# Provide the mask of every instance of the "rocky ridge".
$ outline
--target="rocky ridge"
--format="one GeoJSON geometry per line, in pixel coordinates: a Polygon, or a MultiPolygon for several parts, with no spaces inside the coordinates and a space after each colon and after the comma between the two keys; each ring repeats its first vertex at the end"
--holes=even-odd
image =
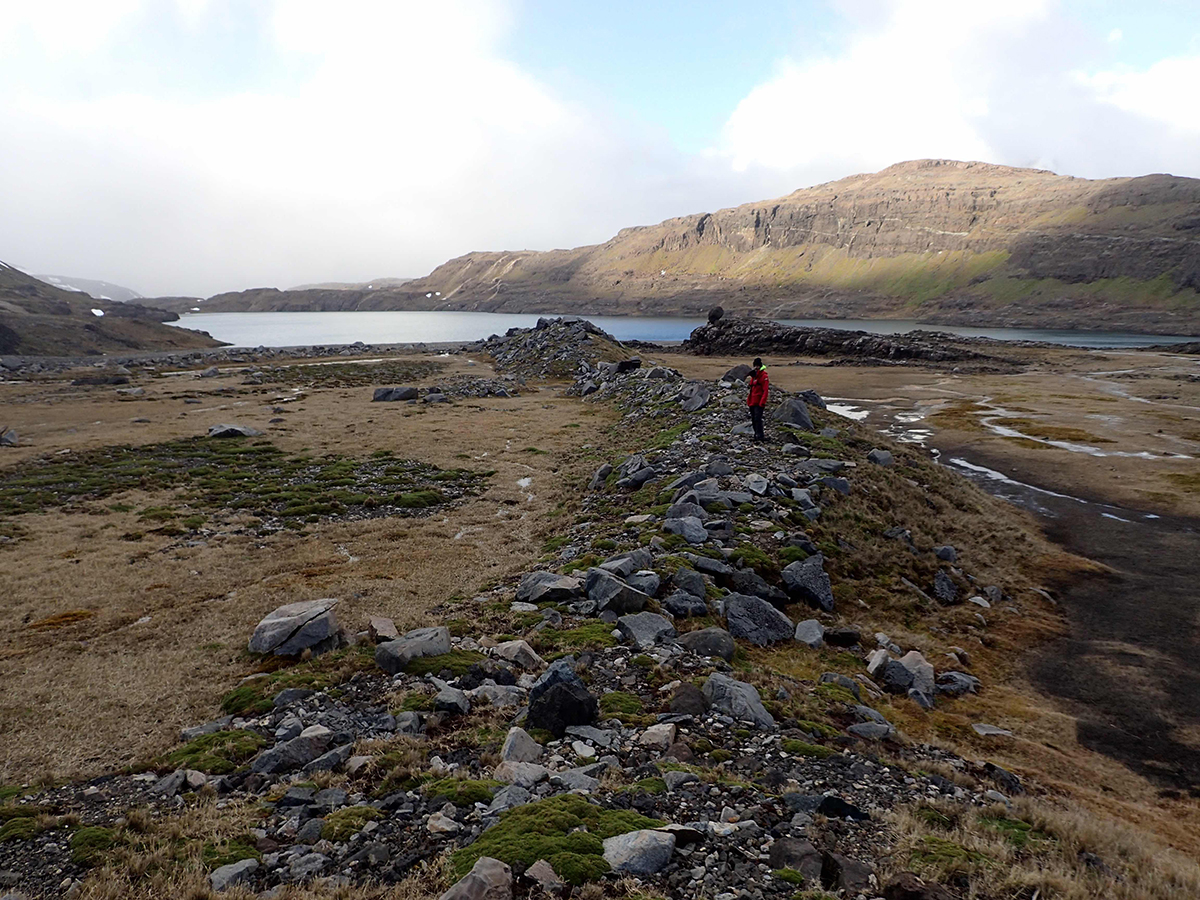
{"type": "MultiPolygon", "coordinates": [[[[751,443],[743,409],[745,388],[736,369],[717,382],[689,382],[667,367],[563,353],[574,377],[570,389],[589,403],[617,403],[629,433],[650,433],[641,448],[600,465],[581,499],[581,516],[558,537],[542,567],[445,612],[445,622],[401,635],[388,620],[375,618],[353,636],[342,633],[332,604],[275,611],[251,650],[332,650],[305,665],[316,675],[348,664],[359,671],[347,680],[287,687],[289,669],[268,665],[225,698],[226,717],[183,731],[181,746],[138,771],[26,794],[3,807],[0,880],[27,896],[76,896],[89,867],[138,851],[161,820],[196,806],[259,811],[244,837],[220,841],[205,852],[208,885],[272,895],[286,884],[363,885],[433,877],[433,863],[445,854],[458,883],[445,897],[565,896],[587,881],[636,877],[641,890],[670,898],[791,898],[800,886],[847,897],[950,897],[897,869],[890,810],[945,802],[1014,822],[1009,802],[1026,787],[1003,768],[909,740],[889,713],[911,714],[988,687],[969,671],[971,650],[948,644],[938,656],[853,625],[863,602],[852,594],[856,536],[842,530],[843,512],[876,489],[867,473],[903,470],[896,483],[923,476],[903,449],[878,447],[823,410],[820,396],[774,393],[770,446],[751,443]]],[[[953,615],[963,636],[979,641],[993,617],[1022,614],[1017,589],[978,582],[952,546],[919,546],[897,525],[881,536],[894,546],[915,610],[953,615]]],[[[508,337],[510,371],[545,365],[547,330],[576,331],[576,351],[595,333],[562,321],[508,337]]],[[[997,740],[1007,732],[976,722],[997,740]]]]}

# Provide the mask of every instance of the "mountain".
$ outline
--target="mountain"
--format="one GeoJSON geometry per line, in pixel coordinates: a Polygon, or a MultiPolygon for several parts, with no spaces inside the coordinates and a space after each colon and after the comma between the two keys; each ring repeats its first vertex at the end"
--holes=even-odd
{"type": "Polygon", "coordinates": [[[96,299],[43,282],[0,261],[0,354],[27,356],[38,355],[71,356],[164,349],[187,349],[220,346],[218,342],[202,332],[167,326],[161,323],[179,319],[174,313],[133,303],[119,303],[96,299]]]}
{"type": "Polygon", "coordinates": [[[204,302],[204,311],[335,309],[428,309],[632,315],[701,314],[718,303],[733,313],[779,317],[910,318],[929,323],[1123,329],[1164,333],[1200,333],[1200,180],[1163,175],[1094,180],[1062,176],[1047,171],[950,160],[918,160],[796,191],[782,198],[625,229],[605,243],[568,250],[475,252],[450,260],[422,278],[385,290],[253,290],[216,295],[204,302]]]}
{"type": "Polygon", "coordinates": [[[348,282],[325,282],[300,285],[287,290],[293,291],[316,289],[339,290],[377,290],[398,287],[415,280],[411,278],[385,277],[363,282],[352,283],[348,282]]]}
{"type": "Polygon", "coordinates": [[[53,286],[66,290],[85,293],[95,299],[119,302],[125,302],[142,299],[143,295],[129,288],[103,281],[66,276],[54,275],[35,275],[34,277],[53,286]]]}

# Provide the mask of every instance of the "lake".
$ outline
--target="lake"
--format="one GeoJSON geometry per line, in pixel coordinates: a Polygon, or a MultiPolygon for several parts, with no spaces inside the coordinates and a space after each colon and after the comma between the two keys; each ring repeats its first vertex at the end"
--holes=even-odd
{"type": "MultiPolygon", "coordinates": [[[[261,312],[184,314],[177,325],[206,332],[236,347],[279,347],[353,343],[468,342],[503,333],[511,327],[529,327],[536,323],[540,315],[457,312],[366,311],[362,312],[261,312]]],[[[1194,336],[1146,335],[1133,333],[1022,328],[961,327],[921,324],[911,320],[845,320],[778,320],[787,324],[855,330],[878,334],[897,334],[919,329],[1005,340],[1030,340],[1082,347],[1110,348],[1133,347],[1197,340],[1194,336]]],[[[677,341],[685,339],[705,319],[677,317],[617,317],[595,316],[588,319],[620,340],[677,341]]]]}

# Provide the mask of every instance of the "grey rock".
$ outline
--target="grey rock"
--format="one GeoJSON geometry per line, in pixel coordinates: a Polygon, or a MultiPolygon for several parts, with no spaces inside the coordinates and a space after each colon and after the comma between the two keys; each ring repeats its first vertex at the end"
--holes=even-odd
{"type": "Polygon", "coordinates": [[[530,701],[527,721],[530,727],[542,728],[561,738],[568,726],[592,724],[598,715],[598,703],[580,681],[556,683],[530,701]]]}
{"type": "Polygon", "coordinates": [[[444,393],[436,391],[431,391],[422,398],[422,402],[426,404],[446,403],[450,402],[449,397],[444,393]]]}
{"type": "Polygon", "coordinates": [[[806,432],[815,432],[815,427],[804,401],[796,398],[788,398],[781,402],[772,413],[772,417],[775,421],[794,426],[806,432]]]}
{"type": "Polygon", "coordinates": [[[736,680],[720,673],[712,673],[704,685],[703,691],[713,708],[722,711],[738,720],[750,722],[762,728],[773,728],[776,722],[763,705],[755,688],[751,685],[736,680]]]}
{"type": "Polygon", "coordinates": [[[661,580],[659,575],[655,572],[651,570],[643,570],[630,575],[626,580],[631,587],[644,593],[650,597],[656,596],[661,585],[661,580]]]}
{"type": "Polygon", "coordinates": [[[777,606],[784,606],[788,601],[788,595],[778,588],[768,583],[752,568],[734,569],[733,574],[726,579],[726,585],[732,592],[752,595],[768,601],[777,606]]]}
{"type": "Polygon", "coordinates": [[[869,462],[885,467],[890,467],[894,465],[894,459],[893,455],[890,451],[879,448],[874,448],[866,455],[869,462]]]}
{"type": "Polygon", "coordinates": [[[939,570],[935,577],[933,595],[937,602],[944,606],[950,606],[958,604],[961,600],[958,589],[950,575],[943,570],[939,570]]]}
{"type": "Polygon", "coordinates": [[[219,424],[211,426],[208,430],[207,437],[215,438],[253,437],[262,435],[261,431],[251,427],[231,424],[219,424]]]}
{"type": "Polygon", "coordinates": [[[303,767],[303,773],[310,774],[320,771],[333,771],[341,767],[351,756],[354,746],[351,742],[331,749],[303,767]]]}
{"type": "Polygon", "coordinates": [[[521,762],[534,762],[541,758],[544,749],[525,730],[519,727],[511,727],[508,733],[500,751],[502,761],[521,762]]]}
{"type": "Polygon", "coordinates": [[[532,796],[529,790],[516,784],[510,784],[498,789],[493,796],[492,802],[488,808],[488,814],[491,815],[524,805],[530,801],[532,796]]]}
{"type": "Polygon", "coordinates": [[[850,483],[845,477],[828,476],[821,479],[821,484],[843,495],[849,495],[850,491],[850,483]]]}
{"type": "Polygon", "coordinates": [[[529,698],[531,702],[537,699],[554,685],[562,683],[570,683],[585,686],[575,670],[575,660],[571,655],[554,661],[538,679],[530,690],[529,698]]]}
{"type": "Polygon", "coordinates": [[[679,790],[684,786],[688,784],[698,784],[700,780],[696,774],[691,772],[675,771],[668,771],[663,774],[663,778],[669,792],[675,792],[679,790]]]}
{"type": "Polygon", "coordinates": [[[705,616],[708,612],[706,601],[685,591],[679,590],[665,598],[662,602],[662,606],[673,616],[681,618],[705,616]]]}
{"type": "Polygon", "coordinates": [[[817,553],[804,560],[792,563],[783,569],[782,576],[787,593],[792,599],[806,602],[827,612],[833,611],[834,599],[830,580],[824,569],[824,554],[817,553]]]}
{"type": "Polygon", "coordinates": [[[733,467],[725,457],[719,455],[711,457],[704,469],[704,474],[709,477],[720,477],[732,475],[734,471],[733,467]]]}
{"type": "Polygon", "coordinates": [[[686,633],[678,638],[678,643],[697,656],[719,658],[729,661],[733,658],[736,648],[732,635],[726,630],[715,627],[711,627],[686,633]]]}
{"type": "Polygon", "coordinates": [[[434,710],[450,715],[467,715],[470,711],[470,702],[465,693],[461,690],[441,682],[436,682],[440,688],[434,699],[434,710]]]}
{"type": "Polygon", "coordinates": [[[872,868],[866,864],[837,853],[825,852],[823,860],[821,879],[826,889],[844,893],[847,897],[871,892],[874,875],[872,868]]]}
{"type": "Polygon", "coordinates": [[[332,598],[312,601],[304,601],[281,606],[270,613],[259,622],[249,642],[249,652],[262,654],[271,653],[281,656],[295,656],[308,649],[318,652],[331,649],[336,645],[338,628],[333,609],[338,600],[332,598]]]}
{"type": "Polygon", "coordinates": [[[594,474],[589,485],[589,489],[594,491],[599,489],[605,485],[608,477],[613,473],[614,469],[612,465],[605,463],[598,468],[594,474]]]}
{"type": "Polygon", "coordinates": [[[684,517],[664,520],[662,528],[667,533],[680,535],[690,544],[703,544],[709,537],[702,521],[698,517],[686,516],[684,517]]]}
{"type": "Polygon", "coordinates": [[[210,886],[214,892],[225,892],[236,885],[248,883],[261,864],[253,858],[242,860],[222,866],[212,871],[209,876],[210,886]]]}
{"type": "Polygon", "coordinates": [[[318,853],[311,853],[293,860],[288,868],[289,873],[293,880],[300,881],[320,873],[325,868],[329,861],[328,857],[318,853]]]}
{"type": "Polygon", "coordinates": [[[848,733],[865,740],[879,741],[891,736],[895,731],[890,724],[874,722],[866,722],[864,723],[855,723],[847,728],[848,733]]]}
{"type": "Polygon", "coordinates": [[[686,567],[680,567],[672,576],[671,582],[673,586],[694,596],[702,598],[706,596],[707,586],[703,576],[692,568],[686,567]]]}
{"type": "Polygon", "coordinates": [[[738,381],[745,381],[753,370],[749,365],[744,364],[740,364],[731,368],[722,376],[722,380],[731,383],[738,381]]]}
{"type": "Polygon", "coordinates": [[[590,775],[582,768],[575,768],[553,773],[550,778],[551,785],[569,791],[593,791],[597,789],[600,783],[599,779],[590,775]]]}
{"type": "Polygon", "coordinates": [[[502,762],[494,768],[494,776],[496,780],[521,787],[527,789],[531,789],[548,776],[549,770],[541,764],[524,762],[502,762]]]}
{"type": "Polygon", "coordinates": [[[1013,732],[987,723],[973,723],[971,727],[978,734],[982,736],[1012,736],[1013,732]]]}
{"type": "Polygon", "coordinates": [[[419,392],[417,388],[409,386],[403,387],[383,387],[375,389],[372,398],[372,402],[394,402],[414,400],[419,396],[419,392]]]}
{"type": "Polygon", "coordinates": [[[664,516],[667,519],[690,517],[696,518],[703,522],[709,520],[709,514],[702,506],[695,502],[691,501],[681,501],[673,504],[668,508],[664,516]]]}
{"type": "Polygon", "coordinates": [[[810,389],[806,389],[797,393],[798,397],[807,404],[822,409],[826,409],[827,405],[823,398],[814,390],[810,389]]]}
{"type": "Polygon", "coordinates": [[[799,622],[796,626],[794,634],[795,640],[813,649],[819,649],[824,643],[825,628],[818,620],[810,619],[799,622]]]}
{"type": "Polygon", "coordinates": [[[934,547],[934,553],[939,560],[952,563],[956,562],[957,556],[957,551],[953,546],[947,545],[934,547]]]}
{"type": "Polygon", "coordinates": [[[772,869],[790,869],[803,875],[806,884],[813,885],[819,883],[822,864],[822,855],[809,840],[785,836],[775,841],[769,852],[768,863],[772,869]]]}
{"type": "Polygon", "coordinates": [[[450,653],[451,645],[449,630],[443,626],[421,628],[410,631],[397,640],[378,644],[375,651],[375,663],[390,674],[399,674],[413,659],[450,653]]]}
{"type": "Polygon", "coordinates": [[[516,596],[516,601],[536,604],[544,602],[553,603],[569,603],[582,596],[582,586],[579,579],[552,572],[539,571],[525,574],[519,584],[516,596]]]}
{"type": "Polygon", "coordinates": [[[805,488],[792,488],[791,493],[792,499],[799,505],[802,510],[813,509],[817,508],[817,505],[813,499],[810,490],[805,488]]]}
{"type": "Polygon", "coordinates": [[[735,638],[743,639],[758,646],[764,646],[793,638],[795,627],[791,620],[767,601],[755,596],[736,593],[731,593],[724,598],[724,611],[729,633],[735,638]]]}
{"type": "Polygon", "coordinates": [[[186,743],[196,738],[219,732],[229,726],[233,718],[232,716],[225,716],[197,726],[181,729],[180,736],[182,741],[186,743]]]}
{"type": "Polygon", "coordinates": [[[17,432],[11,428],[6,428],[0,431],[0,446],[5,446],[14,447],[19,445],[19,437],[17,432]]]}
{"type": "Polygon", "coordinates": [[[689,682],[683,682],[674,691],[669,702],[669,709],[672,714],[682,715],[700,716],[708,711],[711,705],[701,689],[689,682]]]}
{"type": "Polygon", "coordinates": [[[763,476],[757,473],[753,473],[746,476],[745,481],[746,488],[752,493],[761,496],[767,492],[769,485],[768,480],[763,476]]]}
{"type": "Polygon", "coordinates": [[[624,638],[640,649],[647,649],[676,637],[676,631],[670,621],[661,615],[649,612],[643,612],[635,614],[623,616],[618,619],[617,626],[624,638]]]}
{"type": "Polygon", "coordinates": [[[299,769],[326,753],[333,742],[333,734],[327,729],[321,729],[317,733],[305,734],[277,745],[264,751],[251,763],[252,772],[269,775],[291,772],[299,769]]]}
{"type": "Polygon", "coordinates": [[[469,873],[441,895],[440,900],[513,900],[513,878],[511,868],[499,860],[489,857],[481,857],[472,868],[469,873]]]}
{"type": "Polygon", "coordinates": [[[820,675],[819,680],[819,684],[834,684],[850,692],[857,700],[861,701],[861,691],[858,683],[849,677],[839,673],[825,672],[820,675]]]}
{"type": "Polygon", "coordinates": [[[587,573],[585,587],[588,600],[595,603],[597,612],[610,611],[618,614],[635,613],[643,610],[651,598],[646,594],[631,587],[620,578],[601,568],[591,568],[587,573]]]}
{"type": "Polygon", "coordinates": [[[935,692],[935,679],[934,668],[919,651],[913,650],[903,656],[898,662],[913,674],[913,679],[910,689],[918,692],[930,699],[930,706],[935,692]]]}
{"type": "Polygon", "coordinates": [[[675,848],[676,838],[674,834],[653,830],[641,830],[612,837],[604,840],[604,858],[616,873],[634,875],[653,875],[668,866],[675,848]]]}
{"type": "Polygon", "coordinates": [[[938,676],[936,682],[936,693],[952,696],[960,696],[967,693],[977,693],[981,685],[981,680],[972,675],[956,671],[947,671],[938,676]]]}
{"type": "Polygon", "coordinates": [[[711,391],[706,385],[692,382],[685,386],[680,393],[682,410],[689,413],[697,411],[707,405],[711,397],[711,391]]]}
{"type": "MultiPolygon", "coordinates": [[[[886,658],[871,675],[884,691],[894,694],[906,694],[913,684],[914,674],[897,660],[886,658]]],[[[887,650],[876,651],[881,652],[886,656],[887,650]]]]}

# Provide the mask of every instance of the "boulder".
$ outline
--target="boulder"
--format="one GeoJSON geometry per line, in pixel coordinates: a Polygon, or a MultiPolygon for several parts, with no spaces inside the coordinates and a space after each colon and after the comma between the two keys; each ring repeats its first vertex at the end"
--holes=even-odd
{"type": "Polygon", "coordinates": [[[794,426],[806,432],[812,432],[816,430],[804,401],[797,398],[787,398],[780,403],[772,413],[772,418],[781,423],[794,426]]]}
{"type": "Polygon", "coordinates": [[[822,855],[810,841],[799,838],[785,836],[775,841],[770,847],[768,863],[772,869],[790,869],[803,875],[806,884],[814,885],[819,883],[822,867],[822,855]]]}
{"type": "Polygon", "coordinates": [[[689,413],[697,411],[705,406],[711,398],[711,391],[706,385],[699,383],[689,383],[680,392],[682,410],[689,413]]]}
{"type": "Polygon", "coordinates": [[[516,596],[516,601],[536,604],[544,602],[551,603],[569,603],[579,598],[582,594],[582,587],[579,579],[552,572],[538,571],[525,574],[519,584],[516,596]]]}
{"type": "Polygon", "coordinates": [[[540,656],[526,641],[520,639],[500,643],[494,649],[494,653],[504,659],[527,671],[539,670],[545,666],[545,662],[540,656]]]}
{"type": "Polygon", "coordinates": [[[698,572],[688,567],[679,567],[672,576],[671,582],[674,587],[700,598],[705,598],[707,586],[703,576],[698,572]]]}
{"type": "Polygon", "coordinates": [[[957,558],[957,551],[952,545],[942,545],[934,548],[935,557],[942,561],[952,563],[956,562],[957,558]]]}
{"type": "Polygon", "coordinates": [[[13,447],[18,446],[19,440],[18,434],[13,428],[5,428],[0,431],[0,446],[8,446],[13,447]]]}
{"type": "Polygon", "coordinates": [[[611,464],[605,463],[600,466],[593,475],[589,485],[589,490],[595,491],[606,485],[607,478],[613,473],[614,468],[611,464]]]}
{"type": "Polygon", "coordinates": [[[820,409],[826,409],[827,405],[823,398],[814,390],[810,389],[798,392],[797,397],[808,405],[816,407],[820,409]]]}
{"type": "Polygon", "coordinates": [[[981,680],[972,675],[956,671],[947,671],[938,676],[936,680],[936,693],[956,697],[968,693],[977,693],[981,685],[981,680]]]}
{"type": "Polygon", "coordinates": [[[685,500],[675,503],[669,506],[663,518],[672,519],[690,517],[696,518],[703,522],[707,521],[710,517],[708,512],[702,506],[695,502],[690,500],[685,500]]]}
{"type": "Polygon", "coordinates": [[[736,638],[744,639],[758,646],[765,646],[790,639],[794,636],[795,627],[791,620],[767,601],[755,596],[736,593],[731,593],[724,598],[724,610],[729,634],[736,638]]]}
{"type": "Polygon", "coordinates": [[[676,688],[671,697],[668,706],[671,713],[681,715],[702,716],[710,707],[708,700],[701,689],[689,682],[683,682],[676,688]]]}
{"type": "Polygon", "coordinates": [[[728,662],[732,660],[736,647],[733,638],[729,632],[716,626],[700,630],[684,633],[677,642],[690,652],[698,656],[724,659],[728,662]]]}
{"type": "Polygon", "coordinates": [[[248,883],[261,864],[253,858],[240,860],[213,870],[209,875],[210,886],[214,892],[224,892],[237,885],[248,883]]]}
{"type": "Polygon", "coordinates": [[[795,640],[813,649],[818,649],[823,645],[825,630],[822,624],[814,618],[797,623],[794,635],[795,640]]]}
{"type": "Polygon", "coordinates": [[[381,387],[374,390],[372,402],[394,402],[415,400],[419,396],[419,392],[417,388],[409,386],[403,387],[381,387]]]}
{"type": "Polygon", "coordinates": [[[327,728],[317,725],[304,730],[300,736],[276,745],[264,751],[255,758],[251,765],[252,772],[267,775],[281,774],[296,771],[326,753],[335,741],[335,735],[327,728]]]}
{"type": "Polygon", "coordinates": [[[866,455],[869,462],[885,467],[890,467],[894,465],[894,459],[893,455],[890,451],[879,448],[874,448],[866,455]]]}
{"type": "Polygon", "coordinates": [[[661,601],[663,608],[673,616],[677,618],[697,617],[707,615],[708,609],[706,601],[685,591],[678,590],[661,601]]]}
{"type": "Polygon", "coordinates": [[[450,653],[451,641],[448,629],[442,626],[420,628],[409,632],[397,640],[390,641],[377,645],[375,653],[375,661],[382,669],[393,675],[402,672],[413,659],[450,653]]]}
{"type": "Polygon", "coordinates": [[[370,616],[368,620],[368,634],[371,640],[376,644],[399,639],[399,634],[393,619],[377,616],[370,616]]]}
{"type": "Polygon", "coordinates": [[[519,727],[511,727],[502,746],[500,753],[502,761],[519,762],[534,762],[541,758],[544,749],[525,730],[519,727]]]}
{"type": "Polygon", "coordinates": [[[620,578],[601,568],[593,568],[588,570],[585,583],[585,589],[588,599],[596,604],[596,613],[610,611],[619,615],[639,612],[644,609],[651,598],[646,594],[631,587],[620,578]]]}
{"type": "Polygon", "coordinates": [[[950,575],[943,570],[939,570],[935,576],[933,594],[936,601],[944,606],[952,606],[961,602],[961,598],[957,587],[950,575]]]}
{"type": "Polygon", "coordinates": [[[626,578],[627,584],[631,587],[646,594],[648,597],[654,597],[658,592],[661,585],[661,580],[659,575],[655,572],[651,570],[643,570],[634,573],[626,578]]]}
{"type": "Polygon", "coordinates": [[[577,678],[575,682],[567,681],[556,683],[530,701],[527,723],[531,728],[539,728],[549,731],[557,738],[561,738],[569,726],[590,724],[595,721],[598,713],[597,701],[577,678]]]}
{"type": "Polygon", "coordinates": [[[884,900],[955,900],[954,895],[941,885],[935,882],[924,881],[912,872],[905,872],[896,876],[887,883],[883,889],[884,900]]]}
{"type": "Polygon", "coordinates": [[[766,477],[756,473],[752,473],[745,477],[745,484],[747,489],[753,494],[760,496],[765,495],[769,487],[769,483],[766,477]]]}
{"type": "Polygon", "coordinates": [[[319,653],[336,648],[339,638],[338,627],[333,609],[338,601],[334,598],[288,604],[275,609],[260,621],[249,641],[249,652],[262,654],[271,653],[280,656],[295,656],[307,649],[319,653]]]}
{"type": "Polygon", "coordinates": [[[792,563],[783,569],[782,576],[788,595],[794,600],[806,602],[826,612],[832,611],[834,607],[834,599],[830,580],[824,569],[824,554],[817,553],[804,560],[792,563]]]}
{"type": "Polygon", "coordinates": [[[726,579],[725,586],[735,593],[748,594],[764,599],[778,606],[786,605],[788,597],[785,592],[767,582],[753,569],[746,568],[734,570],[733,574],[726,579]]]}
{"type": "Polygon", "coordinates": [[[529,692],[529,701],[533,702],[554,685],[562,683],[570,683],[584,687],[583,683],[575,669],[575,661],[573,657],[567,656],[556,660],[539,677],[529,692]]]}
{"type": "Polygon", "coordinates": [[[208,430],[207,435],[210,438],[220,438],[253,437],[262,435],[262,432],[251,427],[231,424],[220,424],[211,426],[208,430]]]}
{"type": "Polygon", "coordinates": [[[763,705],[757,691],[752,685],[742,682],[720,673],[713,673],[708,678],[702,690],[713,708],[725,713],[738,720],[752,723],[761,728],[774,728],[775,720],[763,705]]]}
{"type": "Polygon", "coordinates": [[[821,879],[826,889],[852,896],[871,892],[874,875],[873,869],[866,864],[834,852],[826,852],[823,859],[821,879]]]}
{"type": "Polygon", "coordinates": [[[618,619],[617,626],[623,637],[639,649],[647,649],[676,637],[676,631],[670,621],[661,615],[649,612],[643,612],[635,614],[623,616],[618,619]]]}
{"type": "Polygon", "coordinates": [[[615,873],[646,876],[659,872],[669,864],[676,845],[676,836],[668,832],[647,829],[610,837],[603,841],[604,857],[615,873]]]}
{"type": "Polygon", "coordinates": [[[513,900],[513,878],[511,868],[499,860],[489,857],[480,857],[467,875],[454,884],[451,888],[441,895],[440,900],[513,900]]]}
{"type": "Polygon", "coordinates": [[[663,530],[668,533],[680,535],[690,544],[703,544],[708,538],[708,533],[700,519],[691,515],[679,518],[667,519],[663,522],[663,530]]]}

